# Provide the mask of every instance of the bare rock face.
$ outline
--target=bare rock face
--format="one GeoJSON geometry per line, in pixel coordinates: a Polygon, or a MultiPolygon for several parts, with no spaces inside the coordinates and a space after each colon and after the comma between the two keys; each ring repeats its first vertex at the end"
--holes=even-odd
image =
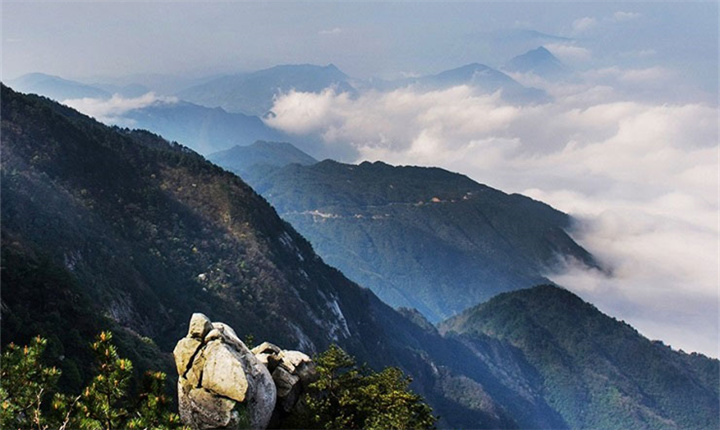
{"type": "Polygon", "coordinates": [[[317,380],[317,372],[315,366],[310,357],[301,352],[284,350],[268,342],[265,342],[251,350],[260,362],[264,364],[271,373],[277,392],[277,399],[274,413],[271,422],[276,423],[294,412],[302,393],[306,390],[308,385],[317,380]]]}
{"type": "Polygon", "coordinates": [[[276,405],[277,391],[272,377],[266,366],[259,361],[229,326],[222,323],[211,323],[207,317],[201,314],[193,314],[187,336],[178,342],[173,352],[179,376],[178,383],[178,393],[179,413],[184,423],[194,429],[235,429],[244,428],[265,429],[269,423],[276,405]]]}

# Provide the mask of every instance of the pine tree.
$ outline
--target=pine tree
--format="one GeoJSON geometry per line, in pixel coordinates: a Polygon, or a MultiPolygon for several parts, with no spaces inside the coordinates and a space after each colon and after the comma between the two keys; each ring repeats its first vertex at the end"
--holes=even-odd
{"type": "Polygon", "coordinates": [[[97,430],[111,430],[119,428],[128,416],[127,406],[127,390],[132,374],[132,361],[119,357],[116,347],[112,343],[112,334],[108,332],[101,332],[91,347],[96,356],[97,374],[83,392],[80,401],[80,425],[82,429],[97,430]]]}
{"type": "Polygon", "coordinates": [[[133,416],[128,423],[128,429],[164,429],[177,428],[181,426],[180,417],[169,409],[172,404],[171,400],[165,393],[165,388],[166,374],[162,372],[149,371],[144,374],[143,389],[143,393],[140,394],[139,403],[135,409],[133,416]]]}
{"type": "Polygon", "coordinates": [[[41,360],[47,344],[47,340],[38,336],[32,339],[30,345],[20,347],[12,343],[8,345],[2,356],[0,367],[0,427],[7,429],[34,429],[43,430],[51,426],[49,419],[43,411],[43,402],[49,399],[56,388],[61,372],[58,368],[45,366],[41,360]]]}
{"type": "Polygon", "coordinates": [[[319,379],[311,384],[301,403],[300,413],[283,424],[298,428],[323,428],[328,429],[343,428],[366,429],[422,429],[433,428],[436,420],[430,407],[424,403],[422,397],[414,393],[409,388],[410,380],[399,368],[389,367],[378,373],[363,366],[358,367],[353,357],[336,345],[331,345],[329,349],[315,358],[319,379]]]}

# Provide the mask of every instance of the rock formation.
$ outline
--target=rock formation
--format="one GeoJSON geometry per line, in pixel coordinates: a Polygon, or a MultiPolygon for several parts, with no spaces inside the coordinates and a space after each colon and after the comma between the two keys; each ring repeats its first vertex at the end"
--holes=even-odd
{"type": "Polygon", "coordinates": [[[235,429],[244,428],[265,429],[272,420],[275,424],[294,411],[304,389],[317,378],[315,368],[310,357],[301,352],[283,350],[273,344],[265,342],[251,351],[237,336],[232,328],[222,323],[212,323],[205,315],[197,313],[192,315],[187,336],[178,342],[173,352],[178,373],[178,395],[179,413],[184,423],[194,429],[235,429]]]}
{"type": "Polygon", "coordinates": [[[310,357],[301,352],[284,350],[268,342],[264,342],[260,345],[252,349],[253,354],[270,371],[277,390],[277,400],[272,419],[272,423],[277,423],[295,410],[298,400],[309,384],[317,380],[317,374],[315,366],[310,357]]]}
{"type": "Polygon", "coordinates": [[[192,316],[187,336],[179,341],[173,352],[179,376],[178,383],[178,393],[179,411],[182,420],[193,429],[213,429],[266,428],[274,410],[276,399],[276,390],[271,376],[266,367],[260,363],[246,346],[237,336],[231,328],[221,323],[212,323],[205,315],[196,313],[192,316]]]}

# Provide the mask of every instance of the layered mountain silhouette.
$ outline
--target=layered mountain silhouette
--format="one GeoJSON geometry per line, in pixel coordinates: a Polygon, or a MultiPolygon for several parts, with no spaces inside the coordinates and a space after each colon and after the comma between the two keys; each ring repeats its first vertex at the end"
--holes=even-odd
{"type": "Polygon", "coordinates": [[[467,85],[472,86],[486,93],[493,93],[499,90],[503,98],[507,101],[518,103],[543,103],[552,100],[543,90],[523,86],[506,74],[500,71],[483,64],[473,63],[454,69],[442,72],[438,74],[419,78],[415,82],[420,88],[439,89],[460,85],[467,85]]]}
{"type": "Polygon", "coordinates": [[[570,259],[589,266],[596,266],[592,256],[568,236],[565,230],[571,227],[570,217],[542,203],[520,195],[509,195],[473,181],[465,176],[435,168],[395,167],[380,162],[351,165],[328,160],[315,164],[303,157],[304,162],[273,169],[252,162],[260,149],[279,161],[296,154],[298,150],[286,145],[287,157],[278,155],[276,146],[260,143],[254,145],[255,157],[231,157],[229,152],[211,155],[210,160],[241,175],[279,211],[280,215],[306,236],[323,259],[363,286],[370,288],[391,306],[416,308],[433,323],[452,316],[499,293],[548,281],[545,275],[570,259]]]}
{"type": "Polygon", "coordinates": [[[157,102],[145,107],[128,111],[122,118],[126,122],[131,123],[135,127],[150,130],[163,136],[168,139],[176,141],[202,154],[207,154],[222,150],[239,145],[249,145],[258,140],[282,140],[288,138],[284,133],[266,126],[262,120],[256,116],[228,112],[221,108],[210,108],[182,101],[171,103],[157,102]]]}
{"type": "Polygon", "coordinates": [[[292,90],[306,92],[319,92],[327,88],[334,88],[339,92],[350,91],[354,90],[349,81],[349,77],[332,64],[325,66],[307,65],[283,65],[253,72],[221,77],[199,85],[181,91],[177,94],[181,99],[209,107],[221,107],[227,111],[259,116],[263,116],[269,112],[276,97],[292,90]]]}
{"type": "MultiPolygon", "coordinates": [[[[202,312],[229,324],[240,333],[313,354],[335,343],[374,367],[400,366],[415,377],[415,389],[424,394],[450,427],[494,427],[516,423],[510,414],[490,399],[483,408],[458,407],[437,384],[442,375],[453,376],[461,367],[452,361],[451,347],[440,347],[429,356],[422,347],[446,342],[436,332],[428,333],[326,264],[314,253],[309,243],[278,217],[273,208],[236,176],[210,163],[192,151],[147,132],[108,127],[57,103],[35,96],[25,96],[2,87],[2,285],[2,342],[25,343],[38,333],[49,339],[49,360],[63,369],[63,387],[79,389],[93,359],[87,343],[102,329],[115,330],[123,355],[137,363],[139,368],[173,368],[169,353],[182,335],[192,312],[202,312]],[[465,411],[455,417],[449,410],[465,411]]],[[[535,420],[544,423],[548,407],[540,405],[535,420]]],[[[478,378],[492,378],[491,374],[478,370],[478,378]]]]}
{"type": "Polygon", "coordinates": [[[257,141],[247,146],[236,145],[230,149],[213,153],[208,156],[208,160],[237,174],[250,184],[260,180],[266,175],[277,169],[291,164],[310,165],[317,163],[316,159],[287,142],[257,141]]]}
{"type": "Polygon", "coordinates": [[[576,423],[603,423],[579,417],[604,408],[603,416],[618,416],[631,428],[718,428],[718,360],[683,354],[644,339],[626,325],[612,320],[578,298],[553,286],[509,293],[442,325],[445,336],[413,309],[393,310],[368,290],[356,285],[320,259],[307,241],[278,216],[271,206],[235,175],[211,164],[193,151],[148,132],[109,127],[42,97],[21,95],[3,86],[1,143],[2,279],[2,343],[24,343],[38,333],[48,339],[47,360],[63,369],[63,387],[80,388],[92,358],[87,344],[100,329],[114,330],[122,355],[132,359],[139,369],[173,367],[169,352],[182,335],[192,312],[201,312],[232,325],[239,334],[314,353],[335,342],[372,367],[398,365],[414,378],[413,388],[426,397],[441,419],[440,426],[454,428],[577,428],[576,423]],[[566,404],[562,400],[565,393],[588,393],[566,404]],[[591,389],[597,384],[607,388],[601,396],[591,389]],[[563,384],[555,384],[554,374],[564,375],[563,384]]]}
{"type": "Polygon", "coordinates": [[[112,93],[96,87],[65,79],[57,76],[40,73],[31,73],[19,77],[8,82],[12,87],[22,92],[40,94],[58,101],[69,99],[92,98],[109,99],[112,95],[112,93]]]}

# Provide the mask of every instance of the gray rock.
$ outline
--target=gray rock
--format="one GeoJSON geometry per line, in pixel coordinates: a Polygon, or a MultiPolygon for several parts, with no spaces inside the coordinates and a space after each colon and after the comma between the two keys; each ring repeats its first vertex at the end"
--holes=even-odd
{"type": "Polygon", "coordinates": [[[213,328],[213,329],[208,332],[204,339],[205,344],[206,343],[216,339],[220,339],[222,337],[222,333],[218,330],[213,328]]]}
{"type": "Polygon", "coordinates": [[[277,367],[272,374],[273,380],[276,386],[278,399],[276,405],[276,409],[281,408],[286,413],[291,412],[298,400],[303,389],[299,377],[290,373],[282,367],[277,367]]]}
{"type": "Polygon", "coordinates": [[[224,335],[226,342],[237,346],[241,346],[247,351],[247,347],[239,338],[233,329],[225,324],[220,322],[216,322],[212,324],[213,328],[218,330],[224,335]]]}
{"type": "Polygon", "coordinates": [[[180,415],[184,423],[194,429],[237,429],[241,427],[266,428],[275,409],[277,394],[276,386],[269,371],[255,356],[238,337],[232,328],[222,323],[211,323],[203,314],[193,314],[187,336],[179,341],[174,351],[175,360],[179,376],[178,381],[178,402],[180,415]]]}
{"type": "Polygon", "coordinates": [[[178,375],[185,375],[192,360],[202,344],[200,340],[192,338],[186,337],[180,340],[173,351],[173,355],[175,360],[178,375]]]}
{"type": "MultiPolygon", "coordinates": [[[[191,427],[202,429],[232,429],[237,424],[238,418],[237,413],[233,414],[236,402],[215,395],[203,388],[196,388],[190,390],[187,396],[187,401],[189,405],[191,427]]],[[[188,417],[181,414],[181,418],[187,422],[188,417]]]]}
{"type": "Polygon", "coordinates": [[[271,422],[277,425],[288,415],[294,413],[301,395],[307,388],[309,384],[317,380],[317,372],[315,366],[310,357],[302,352],[283,350],[267,341],[252,350],[260,362],[264,364],[272,373],[272,377],[277,390],[277,397],[275,409],[271,422]]]}
{"type": "Polygon", "coordinates": [[[208,332],[213,328],[211,321],[204,314],[200,313],[194,313],[191,318],[187,337],[203,339],[208,332]]]}
{"type": "Polygon", "coordinates": [[[246,363],[241,354],[231,347],[221,342],[209,342],[203,354],[207,357],[203,367],[203,374],[202,387],[221,396],[229,398],[238,402],[244,402],[248,389],[249,382],[244,369],[246,363]]]}
{"type": "Polygon", "coordinates": [[[270,372],[273,372],[277,366],[280,362],[279,356],[282,351],[280,348],[273,344],[268,342],[263,342],[262,344],[252,349],[251,352],[255,355],[259,362],[266,366],[270,372]]]}

